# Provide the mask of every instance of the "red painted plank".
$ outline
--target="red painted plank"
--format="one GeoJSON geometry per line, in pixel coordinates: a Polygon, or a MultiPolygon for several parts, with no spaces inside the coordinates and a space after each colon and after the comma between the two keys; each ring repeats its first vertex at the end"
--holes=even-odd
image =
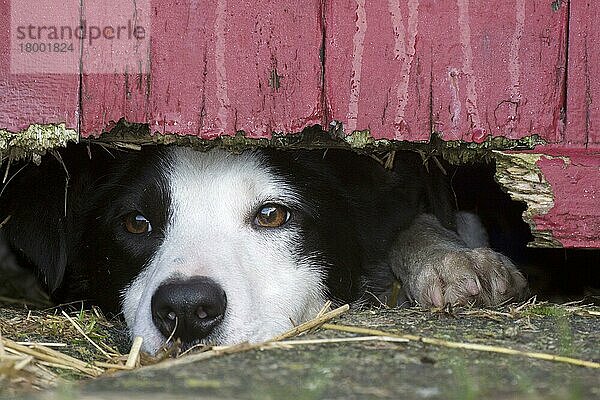
{"type": "Polygon", "coordinates": [[[228,97],[231,103],[228,113],[234,130],[243,130],[255,137],[264,137],[272,131],[297,132],[306,126],[323,123],[323,113],[321,107],[321,74],[320,51],[322,42],[319,1],[291,2],[275,2],[266,0],[247,2],[232,1],[222,5],[223,0],[217,3],[226,22],[224,26],[223,47],[224,51],[223,70],[227,75],[228,97]]]}
{"type": "MultiPolygon", "coordinates": [[[[26,52],[21,53],[19,43],[27,44],[27,40],[15,41],[11,49],[11,11],[14,11],[15,18],[19,16],[18,10],[12,9],[10,0],[0,0],[0,128],[15,132],[25,129],[32,123],[46,124],[53,123],[65,123],[67,128],[78,129],[78,98],[79,79],[77,73],[79,69],[77,58],[72,59],[72,64],[61,65],[68,73],[45,74],[40,72],[40,60],[47,60],[51,55],[40,53],[35,54],[26,52]],[[11,55],[19,58],[20,63],[13,63],[11,72],[11,55]]],[[[38,6],[40,13],[47,21],[57,17],[60,13],[50,7],[46,11],[43,4],[38,6]]],[[[13,22],[15,26],[26,25],[32,22],[32,13],[27,13],[24,17],[16,18],[13,22]]],[[[77,53],[77,46],[73,49],[77,53]]]]}
{"type": "Polygon", "coordinates": [[[600,145],[600,81],[598,77],[600,73],[600,32],[597,28],[597,22],[600,18],[600,13],[596,2],[590,0],[570,2],[569,56],[569,66],[567,96],[567,128],[564,142],[569,145],[578,146],[600,145]]]}
{"type": "Polygon", "coordinates": [[[566,6],[554,12],[549,1],[536,0],[472,2],[465,0],[442,2],[430,0],[389,1],[385,3],[360,0],[337,0],[327,2],[326,25],[327,38],[326,67],[328,100],[331,111],[330,118],[344,123],[348,130],[369,128],[376,138],[423,140],[428,138],[431,126],[442,133],[446,140],[462,139],[479,142],[489,135],[518,138],[536,133],[554,143],[561,128],[560,123],[565,60],[566,6]]]}
{"type": "Polygon", "coordinates": [[[134,122],[149,122],[152,130],[161,133],[191,134],[206,138],[223,134],[230,135],[242,129],[250,137],[267,137],[272,131],[297,132],[307,126],[324,122],[321,107],[321,69],[319,57],[321,43],[319,2],[301,3],[290,2],[282,4],[264,0],[257,2],[230,2],[221,0],[214,2],[163,2],[152,9],[151,79],[143,75],[87,75],[84,80],[83,117],[84,135],[97,134],[122,117],[134,122]]]}
{"type": "Polygon", "coordinates": [[[110,130],[119,119],[123,118],[130,122],[147,123],[150,118],[150,97],[151,89],[150,64],[155,60],[150,60],[150,46],[152,35],[150,0],[137,0],[114,3],[104,1],[92,2],[84,6],[82,11],[84,20],[90,25],[118,27],[132,25],[144,29],[145,37],[141,40],[125,37],[121,40],[107,40],[101,39],[93,43],[85,40],[82,58],[83,72],[82,76],[81,123],[81,132],[84,137],[98,134],[110,130]],[[125,55],[128,51],[132,55],[132,60],[125,55]]]}
{"type": "Polygon", "coordinates": [[[430,97],[429,88],[431,55],[428,47],[417,43],[417,37],[422,40],[421,35],[428,30],[422,27],[425,12],[417,1],[381,3],[362,0],[336,0],[326,2],[325,26],[326,35],[325,67],[327,101],[330,121],[342,121],[347,135],[355,130],[369,129],[374,137],[402,140],[428,140],[430,135],[429,110],[430,97]]]}
{"type": "Polygon", "coordinates": [[[540,158],[537,164],[547,180],[551,184],[554,195],[554,207],[546,214],[534,218],[538,230],[548,230],[552,232],[552,236],[566,247],[593,247],[600,248],[600,188],[600,152],[591,152],[583,150],[567,149],[562,148],[553,150],[548,148],[543,151],[550,156],[540,158]]]}

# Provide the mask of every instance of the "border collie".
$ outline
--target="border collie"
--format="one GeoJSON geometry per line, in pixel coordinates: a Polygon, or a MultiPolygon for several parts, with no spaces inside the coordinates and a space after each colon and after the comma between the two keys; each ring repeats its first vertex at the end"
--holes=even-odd
{"type": "Polygon", "coordinates": [[[264,341],[315,315],[327,299],[337,302],[385,301],[395,278],[400,281],[407,299],[426,307],[459,304],[494,305],[510,299],[519,299],[526,293],[526,281],[507,257],[488,248],[484,229],[475,215],[454,212],[446,183],[433,172],[428,172],[417,153],[398,152],[394,169],[388,171],[372,158],[340,150],[297,151],[251,150],[236,155],[220,149],[203,152],[183,147],[148,147],[138,152],[109,154],[105,149],[75,146],[48,159],[41,167],[29,166],[17,172],[4,186],[0,198],[0,222],[11,216],[0,233],[21,261],[37,271],[56,301],[86,299],[109,312],[122,312],[132,336],[143,336],[143,350],[155,354],[170,337],[179,338],[185,348],[198,343],[223,344],[264,341]]]}

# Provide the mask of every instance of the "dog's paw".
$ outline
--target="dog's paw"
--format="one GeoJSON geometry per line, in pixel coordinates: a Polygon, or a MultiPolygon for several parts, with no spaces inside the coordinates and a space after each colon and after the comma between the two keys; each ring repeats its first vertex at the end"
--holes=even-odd
{"type": "Polygon", "coordinates": [[[405,286],[408,295],[421,306],[430,307],[443,307],[447,305],[463,305],[472,304],[482,306],[496,305],[508,300],[520,300],[528,293],[527,281],[507,257],[488,248],[440,250],[425,262],[409,276],[405,286]]]}

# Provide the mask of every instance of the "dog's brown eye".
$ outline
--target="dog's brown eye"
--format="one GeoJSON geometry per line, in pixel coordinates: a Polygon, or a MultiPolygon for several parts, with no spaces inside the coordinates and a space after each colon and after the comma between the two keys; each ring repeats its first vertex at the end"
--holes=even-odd
{"type": "Polygon", "coordinates": [[[254,223],[258,226],[268,228],[274,228],[279,227],[286,223],[290,219],[290,214],[289,210],[285,207],[280,205],[274,204],[266,204],[259,210],[255,218],[254,223]]]}
{"type": "Polygon", "coordinates": [[[124,220],[124,224],[127,231],[133,234],[141,234],[148,233],[152,231],[152,227],[149,221],[142,215],[137,212],[133,212],[125,216],[124,220]]]}

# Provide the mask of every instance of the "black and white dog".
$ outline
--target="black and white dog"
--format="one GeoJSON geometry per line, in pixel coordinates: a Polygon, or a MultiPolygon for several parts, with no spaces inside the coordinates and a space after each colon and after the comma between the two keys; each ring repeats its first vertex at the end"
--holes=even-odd
{"type": "Polygon", "coordinates": [[[154,354],[172,334],[187,346],[199,343],[225,344],[263,341],[315,315],[327,298],[342,303],[385,299],[395,278],[401,280],[407,298],[424,306],[464,303],[491,305],[524,296],[527,281],[506,257],[488,248],[483,228],[474,215],[454,212],[445,184],[425,169],[418,154],[397,153],[395,169],[391,172],[369,157],[339,150],[301,151],[253,150],[236,155],[220,149],[202,152],[182,147],[148,147],[138,152],[110,154],[103,149],[76,146],[38,167],[28,165],[7,182],[0,197],[0,222],[10,215],[0,233],[19,258],[41,275],[56,301],[87,299],[111,312],[122,312],[132,335],[144,337],[143,349],[154,354]]]}

